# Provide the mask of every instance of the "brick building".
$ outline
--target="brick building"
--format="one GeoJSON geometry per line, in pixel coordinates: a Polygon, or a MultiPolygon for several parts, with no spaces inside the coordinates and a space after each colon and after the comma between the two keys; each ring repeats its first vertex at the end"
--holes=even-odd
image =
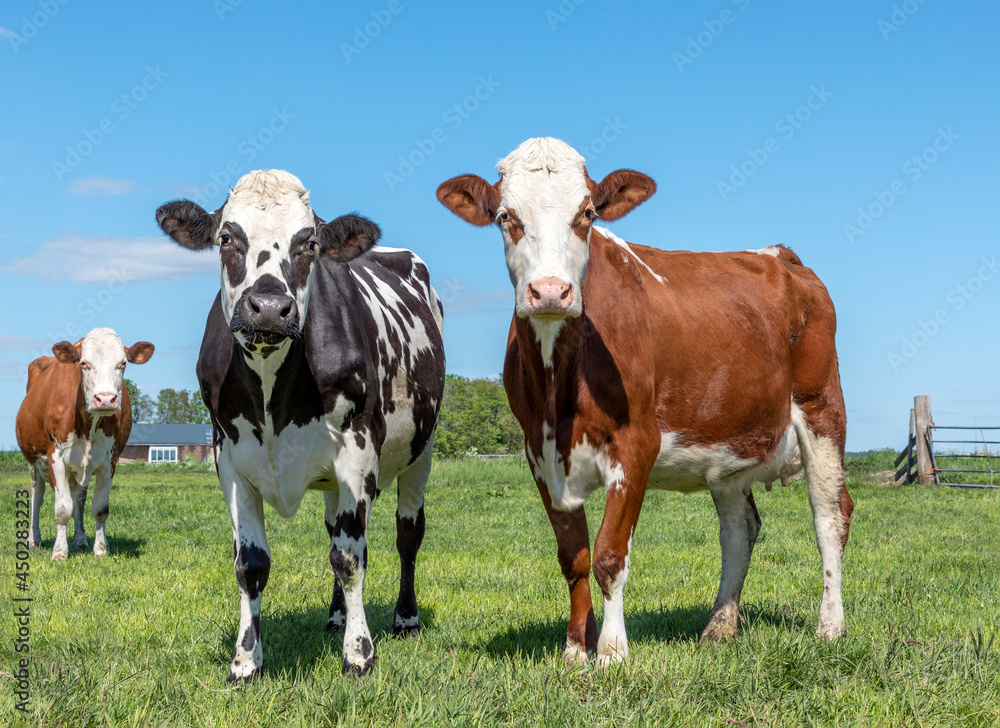
{"type": "Polygon", "coordinates": [[[144,460],[152,464],[164,462],[180,462],[186,455],[191,454],[203,461],[212,451],[212,425],[192,424],[157,424],[138,422],[133,424],[128,442],[121,455],[121,461],[144,460]]]}

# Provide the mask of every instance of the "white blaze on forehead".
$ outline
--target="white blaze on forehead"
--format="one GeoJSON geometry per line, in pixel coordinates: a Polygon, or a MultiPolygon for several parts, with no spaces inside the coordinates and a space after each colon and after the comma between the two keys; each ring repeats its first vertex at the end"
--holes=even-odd
{"type": "MultiPolygon", "coordinates": [[[[293,236],[304,228],[314,228],[314,214],[309,204],[309,193],[297,177],[283,170],[258,170],[244,175],[231,190],[222,212],[221,223],[236,222],[247,236],[246,273],[243,281],[234,286],[230,285],[225,267],[221,271],[222,288],[228,295],[224,297],[227,319],[231,316],[232,308],[245,290],[266,273],[284,281],[281,262],[290,259],[290,243],[293,236]],[[258,261],[264,252],[266,260],[258,267],[258,261]]],[[[305,294],[307,285],[295,294],[301,317],[305,315],[305,294]]]]}
{"type": "Polygon", "coordinates": [[[86,335],[82,343],[81,361],[87,363],[88,368],[82,370],[85,398],[85,402],[91,403],[95,394],[108,392],[120,395],[123,381],[123,372],[119,367],[125,360],[125,349],[116,332],[109,328],[96,328],[86,335]]]}
{"type": "MultiPolygon", "coordinates": [[[[515,245],[506,230],[504,234],[509,272],[516,291],[516,306],[522,315],[526,314],[525,292],[528,284],[543,278],[553,277],[571,284],[578,293],[586,274],[589,246],[573,233],[572,225],[582,204],[589,194],[584,158],[570,146],[559,140],[550,138],[529,139],[496,165],[501,177],[500,194],[502,207],[514,211],[524,226],[524,237],[515,245]]],[[[572,313],[579,315],[582,299],[577,294],[572,313]]]]}

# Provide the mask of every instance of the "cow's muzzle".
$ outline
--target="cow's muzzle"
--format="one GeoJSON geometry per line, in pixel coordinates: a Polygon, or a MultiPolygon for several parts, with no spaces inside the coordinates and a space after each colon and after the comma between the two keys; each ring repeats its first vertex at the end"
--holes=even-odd
{"type": "Polygon", "coordinates": [[[119,410],[119,395],[113,392],[98,392],[93,396],[92,409],[96,412],[113,412],[119,410]]]}
{"type": "Polygon", "coordinates": [[[547,277],[531,282],[526,289],[526,299],[529,309],[529,313],[532,317],[551,318],[558,318],[568,316],[575,298],[573,284],[554,277],[547,277]]]}
{"type": "Polygon", "coordinates": [[[286,294],[266,293],[247,291],[241,299],[231,320],[231,330],[235,333],[240,333],[252,344],[261,343],[275,345],[287,338],[297,338],[300,334],[298,307],[293,297],[286,294]]]}

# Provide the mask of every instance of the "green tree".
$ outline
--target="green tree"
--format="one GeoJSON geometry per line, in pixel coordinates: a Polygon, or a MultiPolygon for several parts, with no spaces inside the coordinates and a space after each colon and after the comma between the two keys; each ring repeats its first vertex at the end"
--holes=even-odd
{"type": "Polygon", "coordinates": [[[523,434],[510,409],[505,392],[499,382],[491,379],[470,379],[457,375],[448,374],[446,378],[438,433],[435,442],[435,451],[444,457],[459,457],[472,450],[487,454],[516,454],[523,450],[523,434]]]}
{"type": "Polygon", "coordinates": [[[156,403],[156,413],[155,422],[160,423],[189,424],[207,424],[210,420],[207,409],[202,401],[200,392],[192,392],[184,389],[178,390],[170,388],[160,390],[156,403]]]}
{"type": "Polygon", "coordinates": [[[156,411],[155,404],[152,398],[148,395],[144,394],[132,380],[125,378],[124,385],[127,389],[131,404],[133,421],[138,422],[149,422],[153,421],[156,411]]]}

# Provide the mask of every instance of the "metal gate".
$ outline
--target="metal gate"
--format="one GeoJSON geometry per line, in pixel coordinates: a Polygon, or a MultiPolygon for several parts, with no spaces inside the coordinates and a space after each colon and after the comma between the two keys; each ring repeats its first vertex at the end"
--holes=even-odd
{"type": "MultiPolygon", "coordinates": [[[[1000,451],[995,447],[1000,444],[1000,440],[986,440],[986,432],[991,432],[991,436],[1000,437],[1000,427],[952,426],[943,426],[929,425],[926,429],[934,476],[936,484],[964,488],[1000,488],[1000,451]],[[977,469],[954,467],[942,467],[939,463],[946,465],[955,460],[965,460],[982,461],[986,469],[977,469]],[[972,454],[952,452],[944,453],[936,452],[936,445],[951,445],[954,451],[956,446],[974,446],[972,454]],[[978,438],[972,435],[963,439],[935,439],[935,431],[947,431],[946,437],[961,437],[967,433],[978,433],[978,438]],[[971,480],[973,475],[989,476],[989,483],[949,482],[953,481],[971,480]],[[942,474],[949,474],[944,476],[947,480],[942,480],[942,474]],[[995,446],[991,453],[990,446],[995,446]]],[[[956,465],[962,465],[966,463],[950,463],[956,465]]]]}

